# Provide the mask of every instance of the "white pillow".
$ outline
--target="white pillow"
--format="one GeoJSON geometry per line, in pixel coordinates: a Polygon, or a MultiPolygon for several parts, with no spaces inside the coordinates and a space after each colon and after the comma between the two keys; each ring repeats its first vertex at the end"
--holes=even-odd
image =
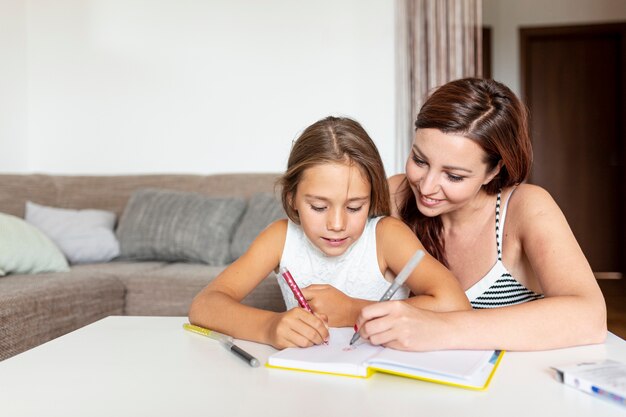
{"type": "Polygon", "coordinates": [[[66,259],[59,249],[47,236],[35,227],[27,223],[21,218],[0,212],[0,276],[7,274],[34,274],[42,272],[60,272],[69,270],[66,259]]]}
{"type": "Polygon", "coordinates": [[[115,213],[107,211],[91,209],[77,210],[49,207],[26,201],[25,220],[39,229],[58,245],[71,264],[107,262],[119,255],[120,251],[119,243],[113,231],[116,219],[115,213]]]}

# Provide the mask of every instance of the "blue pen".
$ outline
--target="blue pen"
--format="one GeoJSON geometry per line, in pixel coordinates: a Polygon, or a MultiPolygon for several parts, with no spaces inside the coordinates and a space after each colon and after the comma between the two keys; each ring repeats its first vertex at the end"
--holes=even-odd
{"type": "Polygon", "coordinates": [[[612,401],[614,401],[623,406],[626,405],[626,399],[623,397],[617,394],[610,392],[598,387],[594,386],[591,387],[593,393],[597,395],[612,401]]]}
{"type": "Polygon", "coordinates": [[[622,381],[626,380],[626,365],[622,363],[612,360],[605,360],[594,362],[585,362],[563,367],[553,367],[556,372],[557,379],[561,382],[589,394],[597,396],[603,399],[609,400],[622,406],[626,406],[626,390],[623,385],[622,381]]]}

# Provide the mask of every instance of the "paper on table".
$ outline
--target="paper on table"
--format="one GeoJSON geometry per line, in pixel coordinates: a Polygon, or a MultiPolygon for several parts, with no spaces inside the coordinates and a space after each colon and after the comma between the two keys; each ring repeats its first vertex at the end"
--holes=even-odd
{"type": "Polygon", "coordinates": [[[373,345],[363,341],[352,346],[348,345],[353,330],[349,328],[331,328],[330,344],[303,348],[288,348],[271,356],[268,361],[268,366],[285,368],[297,370],[366,377],[375,370],[415,378],[478,389],[485,389],[496,366],[497,359],[501,357],[500,352],[468,350],[423,352],[405,352],[373,345]]]}
{"type": "Polygon", "coordinates": [[[269,365],[287,368],[337,374],[359,376],[366,376],[368,371],[364,364],[367,360],[385,349],[379,346],[374,346],[368,343],[360,343],[349,347],[349,342],[353,330],[349,328],[330,328],[329,345],[319,345],[306,348],[287,348],[269,357],[269,365]]]}
{"type": "Polygon", "coordinates": [[[414,352],[407,352],[390,349],[385,349],[368,362],[369,366],[386,368],[391,367],[396,367],[404,369],[408,371],[417,369],[436,374],[458,378],[468,378],[480,370],[489,360],[493,354],[493,351],[476,350],[456,350],[421,352],[417,354],[414,352]]]}

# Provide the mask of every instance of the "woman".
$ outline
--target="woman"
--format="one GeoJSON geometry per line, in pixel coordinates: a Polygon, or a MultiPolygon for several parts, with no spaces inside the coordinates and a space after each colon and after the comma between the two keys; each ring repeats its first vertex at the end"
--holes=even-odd
{"type": "Polygon", "coordinates": [[[412,228],[429,252],[453,272],[472,304],[474,310],[445,313],[428,312],[401,302],[381,303],[364,308],[357,322],[362,336],[374,343],[406,350],[455,349],[481,349],[536,350],[602,342],[606,335],[606,310],[603,297],[588,263],[557,204],[545,190],[535,185],[522,184],[530,170],[532,155],[525,107],[509,88],[493,80],[463,79],[448,83],[435,91],[424,104],[417,118],[415,139],[406,166],[406,173],[389,178],[393,215],[400,218],[412,228]]]}

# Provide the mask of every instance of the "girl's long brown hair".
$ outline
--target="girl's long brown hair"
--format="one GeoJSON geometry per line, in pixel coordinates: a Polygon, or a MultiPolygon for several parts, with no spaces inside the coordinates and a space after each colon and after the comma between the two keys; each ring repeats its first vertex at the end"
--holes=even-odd
{"type": "Polygon", "coordinates": [[[369,182],[371,186],[369,217],[380,216],[386,216],[390,214],[390,195],[383,163],[375,143],[359,123],[349,118],[329,116],[307,127],[294,143],[288,161],[287,170],[279,180],[283,206],[288,217],[299,225],[299,216],[290,203],[305,170],[316,165],[330,163],[346,163],[355,164],[369,182]]]}
{"type": "MultiPolygon", "coordinates": [[[[415,122],[415,130],[429,128],[436,129],[444,133],[463,136],[475,141],[485,151],[485,160],[490,170],[496,168],[498,162],[502,160],[502,166],[497,176],[482,188],[489,194],[495,194],[503,188],[523,182],[528,176],[532,161],[532,150],[528,127],[528,113],[526,108],[510,89],[503,84],[492,80],[472,78],[466,78],[447,83],[435,90],[422,107],[415,122]]],[[[414,231],[428,251],[443,264],[448,266],[443,235],[443,226],[440,217],[426,217],[418,210],[414,194],[405,178],[399,189],[400,196],[399,212],[401,217],[414,231]]]]}

